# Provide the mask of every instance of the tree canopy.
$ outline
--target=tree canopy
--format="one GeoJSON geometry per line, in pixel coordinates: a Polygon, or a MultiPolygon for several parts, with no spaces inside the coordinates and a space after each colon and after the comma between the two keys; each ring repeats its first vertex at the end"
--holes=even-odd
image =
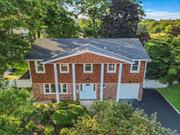
{"type": "Polygon", "coordinates": [[[147,74],[148,78],[155,79],[159,79],[163,82],[169,82],[169,84],[172,84],[174,80],[175,81],[180,81],[180,37],[175,37],[171,35],[167,35],[163,36],[159,36],[157,37],[158,38],[152,39],[145,44],[145,47],[152,60],[148,67],[148,71],[147,74]]]}
{"type": "Polygon", "coordinates": [[[0,72],[1,74],[6,70],[9,65],[13,65],[13,63],[23,60],[30,50],[33,43],[36,38],[44,37],[53,38],[59,38],[76,37],[78,32],[79,27],[78,26],[73,18],[73,16],[70,11],[68,11],[64,5],[69,3],[68,1],[54,0],[49,1],[47,0],[34,0],[36,1],[28,0],[24,1],[10,0],[5,1],[0,1],[0,47],[0,72]],[[22,36],[20,33],[20,29],[28,30],[28,36],[22,36]]]}
{"type": "Polygon", "coordinates": [[[104,37],[109,37],[120,38],[124,37],[128,38],[132,37],[136,37],[136,32],[139,21],[141,20],[144,15],[144,13],[140,4],[140,1],[136,1],[136,2],[129,0],[112,0],[112,2],[110,5],[110,9],[109,14],[105,15],[102,20],[101,35],[104,37]]]}

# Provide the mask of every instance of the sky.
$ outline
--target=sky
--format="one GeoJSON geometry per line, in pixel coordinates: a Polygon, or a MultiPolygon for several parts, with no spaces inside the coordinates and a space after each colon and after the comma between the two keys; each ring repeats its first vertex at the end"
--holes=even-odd
{"type": "Polygon", "coordinates": [[[147,20],[148,19],[153,19],[157,20],[166,19],[180,19],[180,0],[142,0],[142,5],[146,15],[147,20]]]}

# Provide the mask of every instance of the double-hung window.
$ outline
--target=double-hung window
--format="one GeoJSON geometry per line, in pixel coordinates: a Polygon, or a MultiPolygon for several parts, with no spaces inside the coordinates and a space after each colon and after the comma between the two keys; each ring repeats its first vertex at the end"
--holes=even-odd
{"type": "Polygon", "coordinates": [[[140,61],[134,61],[133,65],[132,63],[131,66],[131,71],[129,72],[134,73],[139,73],[140,67],[140,61]]]}
{"type": "Polygon", "coordinates": [[[84,73],[92,73],[93,71],[93,64],[84,64],[84,68],[82,69],[84,69],[84,73]]]}
{"type": "Polygon", "coordinates": [[[36,73],[45,73],[45,68],[44,63],[43,65],[41,61],[36,61],[35,63],[36,69],[36,73]]]}
{"type": "MultiPolygon", "coordinates": [[[[44,93],[47,94],[55,94],[56,92],[55,84],[44,84],[44,93]]],[[[67,94],[68,92],[68,85],[66,84],[58,84],[59,92],[59,94],[67,94]]]]}
{"type": "Polygon", "coordinates": [[[45,94],[51,93],[50,92],[50,84],[45,84],[44,86],[44,90],[45,94]]]}
{"type": "Polygon", "coordinates": [[[59,93],[62,94],[67,94],[68,92],[68,85],[66,84],[58,84],[59,89],[59,93]]]}
{"type": "Polygon", "coordinates": [[[116,64],[107,64],[107,73],[116,73],[116,64]]]}
{"type": "Polygon", "coordinates": [[[69,73],[69,64],[60,64],[60,72],[63,73],[69,73]]]}

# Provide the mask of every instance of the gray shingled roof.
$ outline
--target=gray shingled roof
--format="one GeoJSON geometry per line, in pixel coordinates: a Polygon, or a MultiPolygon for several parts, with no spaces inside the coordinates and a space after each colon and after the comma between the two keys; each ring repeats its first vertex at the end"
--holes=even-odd
{"type": "Polygon", "coordinates": [[[35,45],[32,47],[32,51],[30,55],[28,55],[27,59],[42,59],[45,61],[52,60],[58,58],[64,57],[70,55],[75,54],[82,51],[87,50],[116,58],[122,59],[124,60],[131,61],[134,59],[143,59],[150,60],[150,59],[147,53],[138,38],[93,38],[91,39],[38,39],[35,41],[35,45]]]}

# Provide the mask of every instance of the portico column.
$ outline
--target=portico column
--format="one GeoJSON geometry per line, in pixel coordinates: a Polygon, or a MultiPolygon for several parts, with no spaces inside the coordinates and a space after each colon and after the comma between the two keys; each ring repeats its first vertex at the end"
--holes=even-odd
{"type": "Polygon", "coordinates": [[[60,101],[59,96],[59,92],[58,81],[58,77],[57,64],[53,64],[54,68],[54,73],[55,79],[55,83],[56,97],[56,101],[59,102],[60,101]]]}
{"type": "Polygon", "coordinates": [[[100,85],[100,101],[104,100],[103,99],[103,91],[104,77],[104,64],[101,64],[101,72],[100,85]]]}
{"type": "Polygon", "coordinates": [[[122,72],[122,64],[119,64],[118,78],[117,90],[116,101],[119,101],[119,92],[121,84],[122,72]]]}
{"type": "Polygon", "coordinates": [[[73,89],[73,100],[76,100],[76,77],[75,68],[75,64],[73,62],[72,67],[72,75],[73,89]]]}

